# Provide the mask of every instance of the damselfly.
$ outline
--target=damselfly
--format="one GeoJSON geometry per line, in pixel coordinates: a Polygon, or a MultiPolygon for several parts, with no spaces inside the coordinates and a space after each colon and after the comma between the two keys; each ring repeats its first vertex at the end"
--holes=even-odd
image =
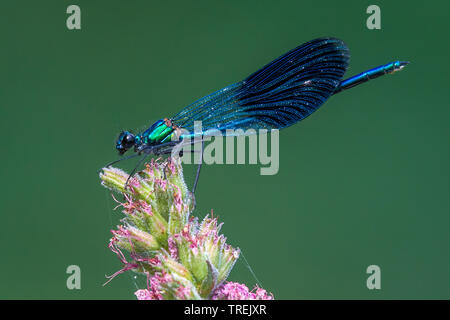
{"type": "MultiPolygon", "coordinates": [[[[137,134],[126,131],[120,133],[116,143],[116,148],[121,156],[129,149],[134,148],[135,154],[112,162],[108,166],[120,161],[142,155],[141,159],[130,175],[133,176],[139,166],[149,154],[158,155],[167,154],[187,136],[180,131],[188,132],[189,138],[200,133],[194,132],[194,121],[201,121],[202,127],[201,137],[207,136],[211,129],[218,130],[225,136],[228,129],[241,129],[245,131],[249,129],[282,129],[303,120],[317,109],[332,95],[380,76],[400,70],[409,62],[401,61],[394,61],[363,72],[346,80],[342,80],[349,61],[349,50],[343,41],[333,38],[319,38],[306,43],[288,52],[265,66],[242,81],[223,88],[191,104],[172,117],[158,120],[145,131],[137,134]]],[[[195,191],[201,167],[200,161],[192,193],[195,191]]]]}

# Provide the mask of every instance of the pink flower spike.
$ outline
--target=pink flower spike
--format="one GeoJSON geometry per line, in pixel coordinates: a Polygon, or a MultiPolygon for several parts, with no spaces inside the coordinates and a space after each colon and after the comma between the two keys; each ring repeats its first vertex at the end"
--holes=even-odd
{"type": "Polygon", "coordinates": [[[217,288],[212,298],[214,300],[273,300],[273,296],[268,294],[264,289],[255,286],[256,293],[250,292],[247,286],[234,282],[228,282],[225,284],[223,284],[217,288]]]}
{"type": "Polygon", "coordinates": [[[176,244],[176,240],[175,242],[174,237],[169,237],[168,240],[168,247],[170,255],[173,259],[177,259],[178,257],[178,249],[176,244]]]}
{"type": "MultiPolygon", "coordinates": [[[[181,157],[163,159],[153,159],[145,164],[145,168],[131,177],[123,170],[108,167],[100,174],[101,184],[115,193],[112,196],[116,206],[123,215],[118,226],[112,232],[109,247],[120,261],[120,269],[108,277],[107,283],[120,274],[131,271],[147,276],[147,286],[133,292],[138,300],[193,299],[197,300],[210,299],[234,299],[238,300],[257,299],[273,299],[272,294],[257,286],[250,291],[246,285],[234,282],[226,282],[240,254],[240,249],[227,243],[227,239],[221,232],[222,223],[218,219],[218,215],[212,211],[201,219],[192,215],[195,205],[194,198],[184,180],[181,157]],[[124,184],[128,178],[127,189],[124,184]]],[[[166,123],[170,123],[171,119],[165,119],[166,123]]]]}
{"type": "Polygon", "coordinates": [[[140,289],[136,291],[135,294],[138,300],[152,300],[151,294],[149,290],[145,289],[140,289]]]}
{"type": "Polygon", "coordinates": [[[178,299],[183,300],[189,297],[190,295],[190,289],[181,285],[177,288],[176,293],[176,295],[178,299]]]}

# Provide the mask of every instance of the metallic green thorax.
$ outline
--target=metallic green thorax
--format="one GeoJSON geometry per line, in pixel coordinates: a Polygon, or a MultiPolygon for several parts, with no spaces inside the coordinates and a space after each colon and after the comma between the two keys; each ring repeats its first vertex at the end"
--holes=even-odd
{"type": "Polygon", "coordinates": [[[139,144],[154,145],[171,141],[174,130],[172,127],[168,126],[164,120],[158,120],[148,129],[141,134],[136,136],[136,143],[139,144]]]}

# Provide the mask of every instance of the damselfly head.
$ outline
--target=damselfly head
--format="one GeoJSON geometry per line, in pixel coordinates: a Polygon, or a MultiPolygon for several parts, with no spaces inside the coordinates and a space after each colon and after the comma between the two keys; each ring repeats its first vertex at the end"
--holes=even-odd
{"type": "Polygon", "coordinates": [[[116,143],[116,148],[119,152],[120,155],[123,155],[128,149],[132,148],[135,144],[135,135],[127,131],[122,131],[119,136],[116,143]]]}

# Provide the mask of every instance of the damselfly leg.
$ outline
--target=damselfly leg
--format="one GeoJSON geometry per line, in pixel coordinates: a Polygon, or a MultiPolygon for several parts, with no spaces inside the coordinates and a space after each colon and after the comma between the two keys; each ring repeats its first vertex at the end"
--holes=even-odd
{"type": "Polygon", "coordinates": [[[131,173],[128,177],[125,184],[125,189],[127,189],[128,185],[128,183],[131,177],[134,176],[134,175],[147,156],[148,156],[152,153],[150,152],[148,153],[144,153],[142,156],[142,157],[134,168],[131,173]]]}
{"type": "Polygon", "coordinates": [[[200,172],[203,160],[203,153],[204,145],[204,141],[203,138],[201,142],[202,144],[200,155],[200,157],[195,180],[194,183],[192,191],[192,194],[194,194],[198,183],[200,172]]]}
{"type": "MultiPolygon", "coordinates": [[[[160,155],[164,154],[171,153],[172,149],[180,142],[176,141],[172,141],[166,143],[155,146],[148,146],[138,151],[138,153],[130,157],[138,156],[141,155],[142,157],[134,168],[129,176],[126,181],[125,185],[125,189],[127,188],[129,180],[133,176],[144,161],[148,156],[152,154],[156,155],[160,155]]],[[[115,163],[119,161],[123,159],[119,160],[112,163],[115,163]]],[[[164,172],[165,174],[165,169],[164,172]]]]}

